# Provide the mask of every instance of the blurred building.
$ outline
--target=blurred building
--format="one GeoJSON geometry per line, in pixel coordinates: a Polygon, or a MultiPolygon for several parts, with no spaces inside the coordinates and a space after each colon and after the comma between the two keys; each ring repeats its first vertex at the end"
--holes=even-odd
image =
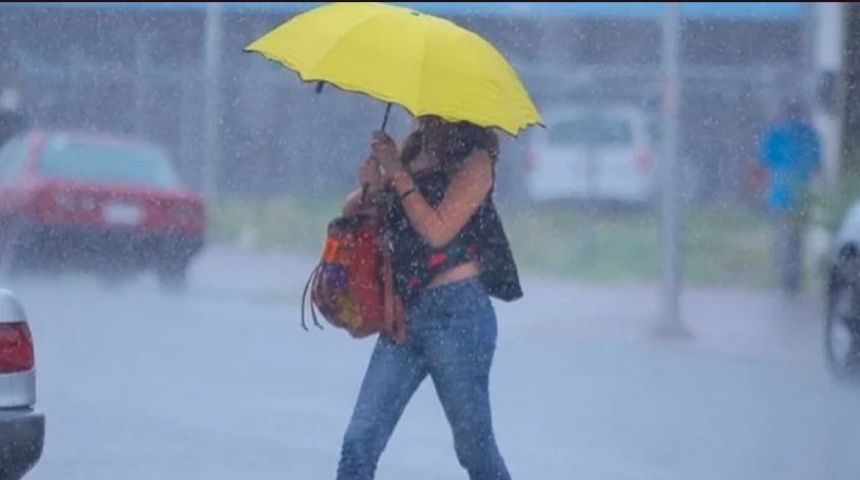
{"type": "MultiPolygon", "coordinates": [[[[202,157],[205,79],[203,64],[205,3],[143,3],[3,4],[0,8],[0,44],[9,46],[0,61],[0,68],[14,69],[20,79],[21,95],[37,126],[105,130],[139,134],[164,144],[173,152],[186,179],[199,186],[202,157]]],[[[813,64],[811,11],[801,2],[781,3],[684,3],[682,58],[683,86],[681,154],[686,167],[688,191],[701,201],[739,201],[745,197],[747,163],[755,156],[758,133],[783,97],[807,91],[813,64]]],[[[241,50],[249,42],[316,2],[268,4],[252,3],[224,4],[221,92],[222,98],[220,189],[270,196],[287,191],[338,189],[353,184],[356,161],[365,152],[370,134],[381,122],[384,106],[369,99],[328,89],[318,96],[287,70],[241,50]]],[[[659,117],[661,85],[661,3],[498,3],[494,4],[418,2],[412,7],[446,16],[484,35],[513,60],[539,105],[605,102],[633,103],[659,117]]],[[[521,191],[516,177],[526,163],[522,142],[507,141],[500,193],[515,196],[521,191]]]]}

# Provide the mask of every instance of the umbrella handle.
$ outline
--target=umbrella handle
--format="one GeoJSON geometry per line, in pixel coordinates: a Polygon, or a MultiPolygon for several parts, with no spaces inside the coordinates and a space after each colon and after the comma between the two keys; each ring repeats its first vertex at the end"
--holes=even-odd
{"type": "Polygon", "coordinates": [[[381,132],[385,132],[386,126],[389,118],[390,110],[391,112],[392,103],[387,103],[387,104],[381,128],[381,132]]]}
{"type": "MultiPolygon", "coordinates": [[[[384,117],[381,128],[381,131],[384,132],[385,130],[390,113],[392,105],[392,103],[388,103],[385,112],[384,117]]],[[[364,202],[370,185],[366,183],[362,185],[361,197],[360,198],[362,203],[364,202]]],[[[319,85],[323,85],[321,81],[319,85]]]]}

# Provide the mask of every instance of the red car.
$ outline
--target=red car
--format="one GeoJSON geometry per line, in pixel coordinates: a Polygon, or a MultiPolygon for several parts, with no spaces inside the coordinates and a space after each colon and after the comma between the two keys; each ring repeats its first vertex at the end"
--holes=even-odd
{"type": "Polygon", "coordinates": [[[0,148],[0,269],[9,274],[32,269],[55,271],[75,269],[95,272],[112,284],[146,270],[155,271],[163,287],[172,289],[184,287],[190,262],[203,248],[206,228],[206,211],[203,197],[182,184],[169,158],[160,148],[140,140],[81,133],[32,131],[15,137],[0,148]]]}

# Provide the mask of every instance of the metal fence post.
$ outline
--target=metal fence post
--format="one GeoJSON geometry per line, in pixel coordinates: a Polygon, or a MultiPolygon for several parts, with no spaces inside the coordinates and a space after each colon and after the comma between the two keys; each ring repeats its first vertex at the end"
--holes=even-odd
{"type": "Polygon", "coordinates": [[[680,177],[681,165],[678,159],[678,144],[680,88],[679,61],[680,25],[680,5],[676,2],[666,3],[663,28],[663,49],[662,53],[664,89],[663,94],[663,121],[664,125],[662,165],[662,242],[662,317],[657,329],[659,335],[679,336],[685,337],[690,335],[682,322],[680,308],[681,272],[681,261],[680,242],[681,232],[680,177]]]}
{"type": "Polygon", "coordinates": [[[202,176],[204,193],[211,202],[217,198],[218,183],[221,155],[221,145],[219,127],[221,114],[220,110],[220,89],[222,26],[221,4],[214,2],[207,3],[205,26],[204,51],[204,59],[205,77],[203,81],[205,88],[205,120],[204,157],[202,176]]]}

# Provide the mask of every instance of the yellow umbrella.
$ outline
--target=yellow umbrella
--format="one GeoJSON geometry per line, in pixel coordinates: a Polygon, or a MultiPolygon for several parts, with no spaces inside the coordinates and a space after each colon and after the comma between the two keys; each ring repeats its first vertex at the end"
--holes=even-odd
{"type": "Polygon", "coordinates": [[[514,136],[531,125],[543,125],[540,115],[513,68],[490,43],[478,35],[447,20],[402,7],[378,3],[334,3],[315,8],[292,18],[247,46],[245,52],[256,52],[293,70],[305,81],[330,83],[344,90],[363,93],[385,102],[399,104],[415,116],[433,114],[450,121],[468,121],[486,127],[496,127],[514,136]]]}

